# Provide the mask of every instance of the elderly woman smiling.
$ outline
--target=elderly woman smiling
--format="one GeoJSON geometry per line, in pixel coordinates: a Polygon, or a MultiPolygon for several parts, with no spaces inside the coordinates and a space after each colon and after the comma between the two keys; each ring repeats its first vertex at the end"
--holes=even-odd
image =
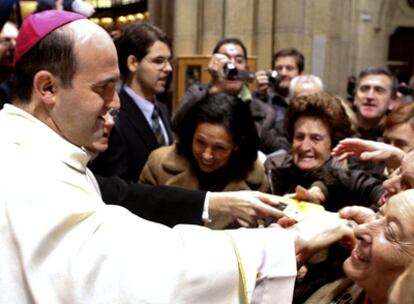
{"type": "Polygon", "coordinates": [[[293,99],[289,105],[287,116],[287,130],[292,143],[291,154],[286,156],[283,160],[278,162],[273,158],[268,159],[265,164],[268,174],[272,193],[282,195],[295,192],[297,184],[309,190],[316,185],[325,190],[323,203],[327,210],[336,211],[349,204],[363,204],[367,206],[377,203],[382,193],[381,181],[368,177],[362,172],[354,174],[344,170],[336,158],[331,157],[331,149],[342,139],[352,134],[351,124],[339,98],[326,94],[317,94],[293,99]]]}
{"type": "MultiPolygon", "coordinates": [[[[410,189],[393,196],[380,210],[377,214],[369,216],[372,211],[364,210],[365,218],[361,224],[354,228],[354,234],[356,238],[356,244],[349,257],[342,265],[347,278],[339,280],[322,287],[304,303],[352,303],[357,304],[361,303],[386,304],[390,288],[394,282],[412,262],[414,254],[414,226],[412,222],[414,215],[414,190],[410,189]]],[[[350,214],[352,207],[342,213],[350,214]]]]}

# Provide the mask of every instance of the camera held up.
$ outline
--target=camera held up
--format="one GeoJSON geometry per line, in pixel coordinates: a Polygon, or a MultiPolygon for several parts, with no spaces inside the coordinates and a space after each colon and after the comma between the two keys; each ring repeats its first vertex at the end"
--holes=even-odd
{"type": "Polygon", "coordinates": [[[251,72],[247,70],[238,70],[234,64],[232,63],[227,63],[224,67],[224,75],[225,79],[230,80],[237,80],[249,83],[254,81],[255,77],[255,73],[251,72]]]}
{"type": "MultiPolygon", "coordinates": [[[[232,63],[227,63],[224,67],[224,73],[225,79],[230,80],[237,80],[249,83],[253,82],[255,79],[255,73],[251,72],[247,70],[238,70],[234,64],[232,63]]],[[[266,73],[270,83],[274,85],[280,82],[282,77],[278,72],[273,70],[266,73]]]]}

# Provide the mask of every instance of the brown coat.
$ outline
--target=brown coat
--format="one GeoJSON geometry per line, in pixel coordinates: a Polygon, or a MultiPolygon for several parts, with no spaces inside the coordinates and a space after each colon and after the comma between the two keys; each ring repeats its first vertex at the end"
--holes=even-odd
{"type": "MultiPolygon", "coordinates": [[[[140,175],[139,182],[152,185],[166,185],[179,187],[194,190],[200,190],[198,179],[193,171],[189,162],[185,157],[177,153],[175,145],[158,148],[153,151],[150,155],[140,175]]],[[[256,190],[264,192],[268,191],[268,184],[262,163],[256,159],[253,170],[248,173],[247,177],[243,180],[236,180],[232,181],[224,187],[223,191],[256,190]]],[[[230,216],[221,216],[213,218],[211,223],[205,225],[211,228],[221,229],[226,227],[236,219],[230,216]]]]}
{"type": "MultiPolygon", "coordinates": [[[[141,183],[153,185],[166,185],[179,187],[194,190],[200,190],[198,180],[188,160],[183,156],[178,154],[176,150],[176,145],[157,148],[150,155],[143,169],[139,178],[139,182],[141,183]]],[[[223,191],[254,190],[265,192],[268,192],[268,184],[263,166],[259,160],[255,161],[253,170],[250,171],[244,180],[236,180],[232,181],[224,187],[223,191]]]]}

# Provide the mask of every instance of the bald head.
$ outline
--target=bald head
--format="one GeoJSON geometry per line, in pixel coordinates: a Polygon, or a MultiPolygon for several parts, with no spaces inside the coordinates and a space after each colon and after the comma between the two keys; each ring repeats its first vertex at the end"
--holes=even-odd
{"type": "Polygon", "coordinates": [[[74,36],[74,43],[77,45],[83,45],[92,41],[94,42],[96,47],[102,49],[107,47],[114,48],[113,42],[108,33],[101,27],[92,22],[87,19],[81,19],[68,23],[60,28],[64,31],[71,30],[74,36]]]}
{"type": "Polygon", "coordinates": [[[289,94],[290,98],[306,96],[323,92],[323,84],[320,78],[314,75],[300,75],[295,77],[294,77],[290,83],[289,90],[289,94]]]}

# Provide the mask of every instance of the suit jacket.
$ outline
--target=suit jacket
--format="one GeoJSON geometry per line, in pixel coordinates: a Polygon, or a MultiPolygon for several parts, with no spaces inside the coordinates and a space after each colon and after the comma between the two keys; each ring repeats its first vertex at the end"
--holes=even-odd
{"type": "Polygon", "coordinates": [[[133,213],[146,219],[172,227],[178,224],[192,224],[203,225],[202,216],[203,209],[206,192],[202,191],[193,191],[180,188],[164,186],[152,186],[139,184],[125,181],[118,177],[103,177],[95,174],[101,192],[103,201],[108,204],[113,204],[123,206],[133,213]]]}
{"type": "MultiPolygon", "coordinates": [[[[94,173],[104,176],[118,176],[126,180],[137,182],[140,173],[150,153],[154,150],[159,147],[158,143],[151,127],[145,118],[142,112],[129,95],[122,89],[119,94],[121,105],[120,112],[116,118],[114,127],[109,138],[109,146],[108,150],[98,156],[95,160],[91,162],[90,167],[94,173]]],[[[170,144],[173,141],[167,108],[156,100],[156,104],[160,111],[160,115],[168,134],[170,144]]]]}

